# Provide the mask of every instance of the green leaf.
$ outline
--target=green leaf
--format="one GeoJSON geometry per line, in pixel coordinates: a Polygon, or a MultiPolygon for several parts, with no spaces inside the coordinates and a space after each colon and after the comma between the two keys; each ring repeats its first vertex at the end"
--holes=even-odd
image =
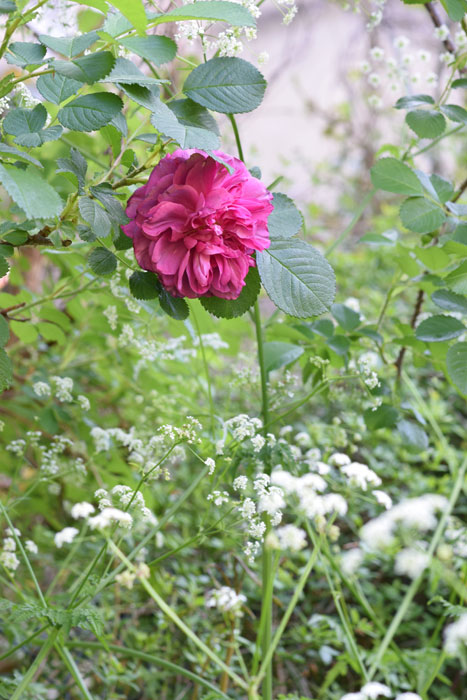
{"type": "Polygon", "coordinates": [[[8,113],[3,121],[3,128],[6,133],[17,136],[23,134],[29,134],[37,132],[44,126],[47,118],[47,111],[42,104],[38,104],[32,109],[17,108],[12,110],[8,113]]]}
{"type": "Polygon", "coordinates": [[[459,294],[467,294],[467,260],[449,274],[444,280],[446,284],[450,289],[459,294]]]}
{"type": "Polygon", "coordinates": [[[454,190],[452,184],[448,181],[441,177],[435,174],[432,174],[429,179],[435,191],[436,195],[440,202],[444,204],[451,199],[454,194],[454,190]]]}
{"type": "Polygon", "coordinates": [[[112,188],[108,183],[102,183],[99,185],[90,187],[91,194],[103,204],[113,223],[117,225],[122,225],[127,224],[129,220],[119,200],[117,199],[116,194],[112,188]]]}
{"type": "Polygon", "coordinates": [[[385,404],[383,404],[374,409],[370,408],[365,411],[363,415],[367,429],[372,431],[381,429],[382,428],[391,428],[395,426],[399,415],[397,410],[392,406],[385,404]]]}
{"type": "Polygon", "coordinates": [[[114,116],[120,112],[123,106],[122,100],[116,95],[110,93],[100,92],[81,96],[66,104],[58,113],[58,119],[63,126],[70,129],[78,131],[93,131],[100,128],[108,123],[114,116]]]}
{"type": "Polygon", "coordinates": [[[452,88],[467,88],[467,78],[461,78],[453,81],[451,85],[452,88]]]}
{"type": "Polygon", "coordinates": [[[143,37],[126,37],[119,39],[117,42],[132,52],[156,65],[160,65],[172,61],[175,57],[177,49],[177,45],[171,38],[163,36],[152,35],[143,37]]]}
{"type": "Polygon", "coordinates": [[[463,19],[465,14],[467,11],[467,4],[466,0],[441,0],[441,3],[446,11],[450,19],[455,22],[459,22],[463,19]]]}
{"type": "Polygon", "coordinates": [[[189,308],[187,302],[182,298],[172,296],[163,288],[160,293],[159,300],[161,308],[170,316],[176,320],[185,320],[189,314],[189,308]]]}
{"type": "Polygon", "coordinates": [[[8,323],[4,317],[4,316],[0,315],[0,347],[4,347],[9,340],[10,334],[8,323]]]}
{"type": "Polygon", "coordinates": [[[420,323],[416,330],[416,339],[426,342],[440,342],[450,340],[455,338],[462,334],[465,330],[465,326],[457,319],[451,316],[435,315],[426,319],[420,323]]]}
{"type": "Polygon", "coordinates": [[[78,184],[78,191],[80,195],[84,193],[85,180],[87,169],[87,163],[85,159],[78,150],[72,147],[70,150],[71,159],[66,159],[58,158],[57,163],[58,167],[55,173],[70,172],[76,176],[78,184]]]}
{"type": "Polygon", "coordinates": [[[90,254],[88,258],[88,263],[95,274],[100,275],[108,275],[113,273],[117,267],[117,258],[112,252],[103,247],[96,247],[90,254]]]}
{"type": "Polygon", "coordinates": [[[218,128],[215,120],[205,108],[189,99],[177,100],[166,105],[157,99],[153,106],[153,113],[151,117],[151,122],[155,128],[163,134],[174,138],[182,147],[187,149],[196,148],[207,151],[219,148],[218,128]]]}
{"type": "Polygon", "coordinates": [[[423,194],[423,189],[419,180],[413,171],[406,165],[400,161],[394,158],[382,158],[371,169],[371,178],[373,185],[379,189],[399,194],[412,195],[423,194]]]}
{"type": "Polygon", "coordinates": [[[47,183],[35,169],[28,167],[26,170],[7,165],[0,165],[0,181],[10,196],[25,213],[28,218],[53,218],[59,214],[63,207],[62,201],[58,194],[49,183],[47,183]]]}
{"type": "Polygon", "coordinates": [[[264,357],[266,372],[270,372],[291,364],[297,360],[302,355],[305,350],[301,347],[293,344],[282,342],[268,342],[264,344],[264,357]]]}
{"type": "Polygon", "coordinates": [[[4,391],[6,389],[11,385],[13,378],[13,372],[11,363],[10,359],[3,348],[0,348],[0,391],[4,391]]]}
{"type": "Polygon", "coordinates": [[[8,64],[24,67],[33,64],[37,65],[42,63],[42,60],[46,52],[45,47],[38,43],[22,42],[14,42],[8,46],[8,53],[4,56],[8,64]]]}
{"type": "Polygon", "coordinates": [[[140,34],[144,34],[147,26],[147,19],[146,14],[142,0],[109,0],[109,4],[118,9],[124,17],[126,17],[140,34]]]}
{"type": "Polygon", "coordinates": [[[416,452],[427,450],[429,444],[429,440],[425,431],[418,425],[407,420],[403,419],[397,423],[397,428],[401,437],[404,442],[404,446],[411,451],[416,452]]]}
{"type": "Polygon", "coordinates": [[[68,78],[85,83],[92,84],[106,77],[111,71],[115,64],[115,59],[112,53],[108,51],[101,51],[75,59],[71,61],[54,60],[49,63],[50,67],[60,74],[68,78]]]}
{"type": "Polygon", "coordinates": [[[266,81],[260,72],[250,63],[240,58],[226,57],[218,57],[210,60],[194,69],[189,75],[183,87],[183,92],[194,101],[211,110],[223,113],[237,113],[250,112],[261,104],[266,87],[266,81]]]}
{"type": "Polygon", "coordinates": [[[441,249],[435,246],[424,248],[416,246],[413,250],[420,261],[429,269],[434,271],[442,269],[448,266],[450,262],[449,255],[441,249]]]}
{"type": "Polygon", "coordinates": [[[336,320],[343,329],[349,332],[361,325],[360,314],[351,309],[343,304],[334,303],[331,307],[331,313],[336,320]]]}
{"type": "Polygon", "coordinates": [[[303,217],[291,199],[283,193],[273,193],[273,203],[274,209],[268,217],[268,229],[270,238],[277,238],[286,239],[294,236],[299,232],[303,225],[303,217]]]}
{"type": "Polygon", "coordinates": [[[224,0],[205,0],[175,8],[169,12],[162,15],[155,15],[151,21],[151,25],[157,25],[168,22],[191,20],[201,20],[224,21],[233,26],[240,26],[255,27],[256,23],[251,13],[243,6],[224,0]]]}
{"type": "Polygon", "coordinates": [[[461,343],[457,343],[449,348],[446,357],[446,362],[448,375],[457,388],[463,395],[467,395],[467,345],[466,341],[461,343]]]}
{"type": "Polygon", "coordinates": [[[273,239],[269,248],[257,254],[257,264],[262,283],[273,302],[283,311],[293,316],[303,318],[319,315],[328,311],[333,301],[335,293],[335,278],[333,270],[325,258],[310,245],[297,239],[273,239]]]}
{"type": "Polygon", "coordinates": [[[39,131],[39,132],[31,134],[23,134],[16,137],[14,142],[26,147],[38,147],[45,143],[59,139],[61,137],[63,130],[61,126],[56,125],[39,131]]]}
{"type": "Polygon", "coordinates": [[[35,165],[40,168],[44,168],[43,167],[42,163],[33,157],[26,153],[17,149],[14,147],[4,143],[0,143],[0,159],[2,155],[8,158],[20,159],[35,165]]]}
{"type": "Polygon", "coordinates": [[[92,229],[87,226],[78,223],[77,230],[78,234],[81,240],[88,242],[94,242],[96,239],[96,235],[92,229]]]}
{"type": "Polygon", "coordinates": [[[444,116],[438,112],[431,110],[418,109],[407,113],[405,120],[409,127],[421,138],[435,138],[441,135],[444,131],[446,127],[446,122],[444,116]]]}
{"type": "Polygon", "coordinates": [[[398,99],[395,105],[395,109],[410,109],[427,104],[434,104],[435,102],[431,96],[423,94],[406,96],[398,99]]]}
{"type": "Polygon", "coordinates": [[[157,276],[157,275],[152,272],[139,270],[133,273],[129,280],[130,291],[135,298],[142,300],[148,300],[158,298],[162,288],[157,276]]]}
{"type": "Polygon", "coordinates": [[[77,93],[84,83],[59,74],[48,74],[39,77],[36,83],[37,88],[44,99],[57,105],[64,101],[73,95],[77,93]]]}
{"type": "Polygon", "coordinates": [[[462,107],[458,105],[452,104],[447,105],[442,105],[440,108],[444,115],[449,119],[454,122],[460,123],[467,124],[467,111],[462,107]]]}
{"type": "Polygon", "coordinates": [[[234,300],[228,300],[215,297],[201,297],[200,301],[203,307],[210,313],[216,317],[230,319],[241,316],[253,306],[259,294],[261,285],[259,275],[256,267],[251,267],[245,279],[245,284],[238,298],[234,300]]]}
{"type": "Polygon", "coordinates": [[[3,240],[10,244],[10,245],[17,246],[23,245],[29,239],[29,235],[26,231],[20,230],[16,230],[8,233],[3,236],[3,240]]]}
{"type": "Polygon", "coordinates": [[[404,201],[400,209],[400,215],[403,225],[410,230],[419,233],[429,233],[439,228],[446,221],[446,216],[443,210],[434,203],[422,197],[412,197],[404,201]]]}
{"type": "Polygon", "coordinates": [[[133,84],[151,86],[167,83],[169,81],[154,78],[145,74],[131,61],[124,58],[120,57],[116,59],[114,67],[110,73],[102,82],[107,82],[118,83],[123,85],[128,84],[133,84]]]}
{"type": "Polygon", "coordinates": [[[342,335],[335,335],[327,340],[327,344],[330,349],[340,356],[344,356],[348,353],[350,346],[350,340],[346,337],[342,335]]]}
{"type": "Polygon", "coordinates": [[[432,301],[438,306],[446,310],[463,314],[467,314],[467,299],[461,295],[445,289],[437,290],[431,295],[432,301]]]}
{"type": "MultiPolygon", "coordinates": [[[[111,227],[111,222],[106,212],[98,203],[95,199],[91,199],[88,197],[80,197],[78,205],[81,216],[89,225],[94,233],[98,236],[104,238],[110,233],[111,227]]],[[[96,250],[104,250],[106,249],[99,248],[96,250]]]]}
{"type": "Polygon", "coordinates": [[[97,41],[99,40],[99,35],[94,31],[75,37],[67,37],[61,38],[49,36],[44,34],[40,34],[39,37],[40,42],[52,50],[69,58],[76,56],[84,51],[97,41]]]}
{"type": "Polygon", "coordinates": [[[12,0],[0,0],[0,13],[5,14],[7,14],[15,11],[18,9],[14,1],[12,0]]]}
{"type": "Polygon", "coordinates": [[[4,258],[5,257],[0,256],[0,278],[4,277],[8,272],[10,268],[8,261],[4,258]]]}

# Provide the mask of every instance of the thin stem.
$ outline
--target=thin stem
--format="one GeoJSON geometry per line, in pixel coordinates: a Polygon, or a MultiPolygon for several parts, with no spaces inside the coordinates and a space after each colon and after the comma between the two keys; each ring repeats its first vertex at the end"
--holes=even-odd
{"type": "Polygon", "coordinates": [[[50,624],[46,624],[34,632],[25,639],[20,642],[1,655],[0,656],[0,661],[1,661],[10,656],[27,644],[40,634],[48,629],[49,625],[50,624]]]}
{"type": "Polygon", "coordinates": [[[271,661],[276,648],[278,645],[290,618],[295,608],[299,598],[305,586],[307,580],[314,566],[320,550],[320,541],[317,546],[315,546],[298,582],[295,590],[287,608],[275,633],[271,643],[263,659],[259,672],[254,681],[253,688],[256,690],[264,677],[268,666],[271,661]]]}
{"type": "Polygon", "coordinates": [[[59,633],[59,629],[54,629],[43,645],[33,662],[23,677],[21,682],[17,687],[10,700],[19,700],[24,697],[24,693],[34,678],[40,666],[47,657],[55,643],[59,633]]]}
{"type": "MultiPolygon", "coordinates": [[[[425,569],[412,581],[398,610],[389,627],[376,655],[368,674],[370,681],[379,669],[384,655],[393,639],[413,600],[425,575],[425,569]]],[[[443,513],[429,546],[427,553],[428,566],[437,547],[442,535],[448,519],[455,505],[462,487],[467,467],[467,456],[463,462],[460,468],[447,506],[443,513]]]]}
{"type": "MultiPolygon", "coordinates": [[[[269,423],[269,404],[268,397],[267,374],[265,363],[264,350],[264,345],[263,332],[261,322],[260,310],[258,301],[256,301],[254,308],[255,327],[257,344],[258,360],[260,368],[262,404],[263,431],[266,436],[269,423]]],[[[269,473],[268,469],[265,470],[269,473]]]]}
{"type": "Polygon", "coordinates": [[[199,345],[202,357],[207,386],[207,390],[210,410],[211,433],[214,438],[215,428],[215,415],[211,381],[208,362],[207,361],[206,354],[198,318],[195,311],[194,304],[190,304],[191,311],[199,341],[199,345]]]}
{"type": "Polygon", "coordinates": [[[83,696],[87,700],[93,700],[92,696],[89,692],[86,686],[78,667],[68,649],[57,643],[55,647],[58,653],[64,662],[70,673],[74,679],[83,696]]]}
{"type": "Polygon", "coordinates": [[[325,253],[326,256],[331,255],[335,248],[339,246],[350,234],[353,230],[363,214],[368,205],[374,197],[377,191],[377,188],[373,188],[367,193],[360,206],[355,213],[350,222],[339,237],[328,247],[325,253]]]}
{"type": "MultiPolygon", "coordinates": [[[[156,591],[146,578],[140,578],[141,584],[149,595],[159,607],[166,616],[202,651],[240,687],[247,691],[249,685],[228,666],[187,626],[175,612],[156,591]]],[[[136,569],[127,557],[117,547],[110,539],[107,539],[108,545],[121,560],[125,566],[135,573],[136,569]]]]}
{"type": "MultiPolygon", "coordinates": [[[[271,646],[272,638],[273,608],[273,591],[274,581],[273,558],[273,551],[270,547],[263,546],[263,563],[262,576],[263,586],[262,607],[261,611],[264,618],[264,625],[261,646],[263,658],[265,658],[271,646]]],[[[273,694],[273,675],[272,654],[269,662],[265,668],[265,676],[262,689],[264,700],[272,700],[273,694]]]]}
{"type": "Polygon", "coordinates": [[[96,642],[69,641],[67,644],[70,648],[79,648],[92,651],[101,649],[107,652],[109,650],[117,654],[138,659],[148,663],[152,663],[156,665],[171,671],[175,674],[180,674],[200,685],[215,693],[215,697],[224,700],[229,700],[228,696],[223,693],[215,686],[198,675],[189,671],[183,667],[168,661],[164,658],[160,657],[137,650],[116,645],[106,645],[96,642]]]}
{"type": "Polygon", "coordinates": [[[234,134],[238,152],[239,157],[244,163],[244,155],[243,151],[240,137],[237,125],[235,118],[233,114],[228,114],[231,123],[234,134]]]}

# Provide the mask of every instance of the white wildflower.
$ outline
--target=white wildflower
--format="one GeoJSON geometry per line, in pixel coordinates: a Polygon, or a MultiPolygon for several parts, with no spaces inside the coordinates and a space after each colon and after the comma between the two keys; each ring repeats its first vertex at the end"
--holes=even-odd
{"type": "Polygon", "coordinates": [[[306,448],[311,446],[311,439],[310,435],[306,432],[302,431],[303,432],[298,432],[295,436],[295,442],[301,447],[306,448]]]}
{"type": "Polygon", "coordinates": [[[73,505],[71,509],[71,516],[75,519],[86,518],[96,510],[93,505],[87,502],[81,502],[73,505]]]}
{"type": "Polygon", "coordinates": [[[19,559],[14,552],[5,551],[0,554],[0,563],[6,568],[12,570],[10,571],[15,571],[18,567],[20,563],[19,559]]]}
{"type": "Polygon", "coordinates": [[[403,692],[405,693],[398,694],[395,699],[396,700],[422,700],[421,696],[416,693],[410,692],[403,692]]]}
{"type": "Polygon", "coordinates": [[[224,503],[228,502],[229,498],[228,492],[216,490],[207,496],[207,500],[213,502],[215,506],[220,506],[224,503]]]}
{"type": "Polygon", "coordinates": [[[397,553],[395,561],[395,572],[399,575],[406,576],[412,579],[416,579],[425,570],[429,563],[429,557],[427,553],[413,548],[405,548],[397,553]]]}
{"type": "Polygon", "coordinates": [[[31,553],[33,554],[37,554],[38,552],[38,548],[35,542],[29,539],[25,541],[25,549],[31,553]]]}
{"type": "Polygon", "coordinates": [[[408,38],[402,35],[400,35],[395,38],[394,43],[395,48],[397,48],[401,50],[406,49],[410,42],[408,38]]]}
{"type": "Polygon", "coordinates": [[[356,573],[363,561],[364,557],[362,550],[358,548],[354,548],[343,552],[341,559],[340,566],[341,569],[345,575],[350,576],[354,575],[356,573]]]}
{"type": "Polygon", "coordinates": [[[136,575],[128,570],[126,570],[115,576],[115,579],[118,584],[130,590],[132,589],[135,581],[136,575]]]}
{"type": "Polygon", "coordinates": [[[77,400],[80,406],[83,411],[87,411],[90,409],[91,405],[89,400],[86,396],[82,395],[77,395],[77,400]]]}
{"type": "Polygon", "coordinates": [[[247,519],[251,519],[256,513],[256,506],[254,502],[251,498],[246,498],[241,505],[239,509],[243,517],[247,519]]]}
{"type": "Polygon", "coordinates": [[[242,475],[237,477],[236,477],[233,482],[233,486],[234,490],[241,491],[245,490],[247,488],[248,484],[248,480],[246,476],[242,475]]]}
{"type": "Polygon", "coordinates": [[[387,509],[390,509],[392,506],[392,500],[390,496],[386,493],[384,491],[378,490],[374,490],[373,493],[378,503],[382,505],[387,509]]]}
{"type": "Polygon", "coordinates": [[[105,507],[99,514],[89,519],[89,524],[91,528],[101,530],[106,528],[113,523],[117,523],[127,529],[131,528],[133,522],[133,518],[129,513],[113,507],[105,507]]]}
{"type": "Polygon", "coordinates": [[[342,467],[351,463],[351,460],[345,453],[332,453],[328,460],[329,464],[335,466],[342,467]]]}
{"type": "Polygon", "coordinates": [[[211,475],[213,474],[216,466],[215,460],[211,458],[207,458],[205,461],[205,465],[208,466],[208,474],[211,475]]]}
{"type": "Polygon", "coordinates": [[[239,594],[233,589],[227,586],[222,586],[221,588],[210,590],[206,595],[206,606],[213,609],[214,607],[223,612],[238,612],[244,602],[246,602],[246,598],[243,594],[239,594]]]}
{"type": "Polygon", "coordinates": [[[55,385],[55,395],[58,400],[62,402],[72,402],[72,396],[71,392],[73,388],[73,379],[69,377],[65,377],[53,376],[52,379],[55,385]]]}
{"type": "Polygon", "coordinates": [[[79,532],[78,528],[71,527],[67,527],[62,530],[58,532],[54,535],[54,543],[57,548],[61,548],[64,544],[68,544],[72,543],[74,539],[79,532]]]}
{"type": "Polygon", "coordinates": [[[110,441],[110,436],[107,431],[95,426],[91,431],[91,436],[93,439],[95,444],[95,448],[97,453],[109,450],[111,442],[110,441]]]}
{"type": "Polygon", "coordinates": [[[446,627],[444,634],[444,648],[447,654],[455,656],[455,655],[459,654],[463,646],[467,645],[467,614],[462,614],[457,621],[446,627]]]}
{"type": "Polygon", "coordinates": [[[259,65],[263,65],[267,63],[268,62],[270,57],[268,52],[264,51],[260,53],[257,60],[259,65]]]}
{"type": "Polygon", "coordinates": [[[13,537],[8,537],[3,540],[3,548],[5,551],[14,552],[16,549],[16,543],[13,537]]]}
{"type": "Polygon", "coordinates": [[[105,308],[102,314],[106,317],[112,331],[117,329],[118,316],[117,309],[115,305],[111,305],[105,308]]]}
{"type": "Polygon", "coordinates": [[[374,46],[370,51],[370,55],[375,61],[379,61],[383,60],[385,54],[384,49],[378,46],[374,46]]]}
{"type": "Polygon", "coordinates": [[[51,394],[51,388],[48,383],[40,381],[35,383],[34,382],[33,389],[34,392],[37,396],[42,397],[49,397],[51,394]]]}
{"type": "Polygon", "coordinates": [[[361,688],[361,692],[365,698],[369,698],[370,700],[374,700],[380,696],[391,697],[392,693],[389,687],[381,683],[372,681],[367,683],[361,688]]]}
{"type": "Polygon", "coordinates": [[[449,35],[449,28],[444,24],[443,24],[434,29],[434,37],[440,40],[443,41],[447,39],[449,35]]]}
{"type": "Polygon", "coordinates": [[[258,507],[258,512],[265,512],[273,517],[277,511],[278,511],[285,506],[285,502],[282,491],[279,487],[272,486],[267,493],[260,496],[258,507]]]}
{"type": "Polygon", "coordinates": [[[264,437],[260,435],[257,435],[253,437],[252,436],[251,441],[253,445],[253,451],[255,452],[259,452],[264,446],[266,441],[264,437]]]}
{"type": "Polygon", "coordinates": [[[256,539],[262,540],[266,529],[266,524],[261,521],[256,522],[251,522],[248,531],[249,535],[256,539]]]}
{"type": "Polygon", "coordinates": [[[351,464],[345,465],[341,468],[341,472],[348,478],[350,484],[357,486],[366,492],[369,483],[378,487],[381,483],[381,480],[377,474],[366,465],[356,462],[352,462],[351,464]]]}
{"type": "Polygon", "coordinates": [[[284,550],[289,549],[292,551],[299,551],[306,546],[306,534],[304,530],[293,525],[285,525],[277,530],[276,533],[280,544],[280,548],[284,550]]]}

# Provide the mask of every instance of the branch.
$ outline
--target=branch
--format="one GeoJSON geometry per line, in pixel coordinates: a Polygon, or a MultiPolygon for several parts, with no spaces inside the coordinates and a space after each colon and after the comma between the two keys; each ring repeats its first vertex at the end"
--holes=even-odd
{"type": "MultiPolygon", "coordinates": [[[[412,316],[410,324],[412,329],[414,329],[419,316],[421,311],[422,306],[424,299],[425,293],[423,289],[419,289],[416,302],[412,316]]],[[[401,375],[404,358],[407,348],[406,346],[403,346],[400,351],[398,356],[396,362],[394,363],[397,369],[397,375],[399,379],[401,375]]]]}

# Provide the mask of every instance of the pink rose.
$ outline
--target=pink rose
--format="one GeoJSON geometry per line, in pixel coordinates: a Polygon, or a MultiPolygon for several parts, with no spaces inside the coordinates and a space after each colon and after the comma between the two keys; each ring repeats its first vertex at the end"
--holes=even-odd
{"type": "Polygon", "coordinates": [[[240,160],[220,152],[214,152],[234,169],[231,175],[225,166],[201,151],[195,150],[178,150],[163,158],[153,170],[147,183],[136,190],[129,200],[125,213],[132,220],[121,228],[132,239],[136,258],[142,268],[157,273],[162,284],[173,296],[195,298],[205,296],[213,296],[235,300],[241,292],[248,269],[256,264],[252,252],[266,249],[270,245],[267,220],[273,208],[271,203],[272,195],[258,179],[254,178],[240,160]]]}

